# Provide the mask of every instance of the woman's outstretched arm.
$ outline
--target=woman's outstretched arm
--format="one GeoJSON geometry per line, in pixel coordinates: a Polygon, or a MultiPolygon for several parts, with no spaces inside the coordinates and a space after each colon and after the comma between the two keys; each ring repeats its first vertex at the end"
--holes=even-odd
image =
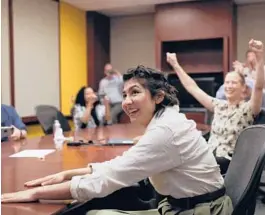
{"type": "Polygon", "coordinates": [[[179,64],[175,53],[167,53],[167,61],[172,67],[179,78],[182,84],[189,93],[207,109],[212,112],[214,111],[214,107],[212,103],[213,97],[207,94],[201,89],[199,87],[196,83],[183,69],[179,64]]]}
{"type": "Polygon", "coordinates": [[[257,41],[252,39],[249,43],[249,47],[256,55],[257,62],[256,71],[256,75],[254,88],[253,88],[250,100],[253,113],[255,116],[259,114],[261,108],[262,102],[263,93],[264,81],[264,59],[263,61],[264,55],[263,44],[261,41],[257,41]]]}
{"type": "Polygon", "coordinates": [[[31,202],[36,201],[40,199],[53,200],[59,200],[72,199],[70,188],[71,181],[69,181],[62,183],[58,184],[39,187],[22,191],[11,193],[2,194],[1,198],[1,202],[3,203],[24,202],[31,202]]]}

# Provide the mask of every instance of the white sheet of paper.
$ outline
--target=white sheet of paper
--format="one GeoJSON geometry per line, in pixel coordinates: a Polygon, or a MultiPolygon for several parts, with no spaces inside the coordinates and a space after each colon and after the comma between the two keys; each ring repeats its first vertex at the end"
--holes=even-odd
{"type": "Polygon", "coordinates": [[[40,149],[42,150],[24,150],[22,151],[9,156],[10,157],[33,157],[42,158],[51,153],[55,151],[54,149],[50,149],[44,150],[40,149]]]}

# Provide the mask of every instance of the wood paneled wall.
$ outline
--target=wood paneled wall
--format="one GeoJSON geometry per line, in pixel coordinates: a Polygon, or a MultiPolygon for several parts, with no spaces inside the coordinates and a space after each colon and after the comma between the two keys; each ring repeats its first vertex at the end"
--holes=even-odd
{"type": "Polygon", "coordinates": [[[161,41],[175,41],[190,40],[214,38],[224,38],[224,43],[228,43],[224,49],[228,48],[227,60],[224,70],[228,70],[234,58],[235,48],[234,33],[233,29],[235,23],[234,14],[234,6],[232,0],[215,0],[211,1],[187,2],[182,3],[166,4],[156,6],[155,19],[155,30],[156,52],[156,66],[161,69],[161,41]]]}
{"type": "Polygon", "coordinates": [[[96,12],[87,12],[87,53],[88,59],[87,57],[88,67],[88,85],[92,87],[96,90],[98,89],[98,84],[104,76],[104,65],[110,61],[110,21],[109,17],[100,14],[96,12]]]}

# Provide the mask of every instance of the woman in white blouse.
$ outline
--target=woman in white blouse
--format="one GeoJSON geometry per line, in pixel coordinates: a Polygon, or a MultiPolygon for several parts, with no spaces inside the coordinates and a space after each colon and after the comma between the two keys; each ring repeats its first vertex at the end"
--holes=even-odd
{"type": "Polygon", "coordinates": [[[90,87],[82,87],[79,91],[77,95],[75,100],[75,104],[73,110],[73,117],[75,125],[75,127],[80,128],[93,128],[107,124],[111,124],[110,107],[110,106],[109,102],[107,98],[103,98],[103,104],[101,104],[93,89],[90,87]]]}
{"type": "MultiPolygon", "coordinates": [[[[101,163],[91,163],[85,168],[66,171],[28,182],[24,185],[29,186],[42,186],[24,191],[2,195],[2,203],[15,202],[29,202],[41,199],[75,199],[81,202],[97,198],[105,197],[121,188],[130,186],[139,181],[148,177],[162,200],[159,204],[158,209],[153,211],[154,214],[195,214],[202,214],[229,215],[232,211],[232,204],[230,198],[225,195],[224,181],[221,175],[220,170],[213,155],[201,133],[196,128],[195,122],[186,118],[184,114],[179,112],[178,101],[175,88],[168,83],[163,74],[152,69],[142,66],[131,69],[123,76],[124,82],[123,98],[122,108],[130,118],[131,122],[146,127],[146,131],[137,144],[133,146],[121,156],[101,163]]],[[[93,214],[97,211],[91,211],[87,214],[93,214]]],[[[114,213],[120,214],[119,210],[114,213]]]]}

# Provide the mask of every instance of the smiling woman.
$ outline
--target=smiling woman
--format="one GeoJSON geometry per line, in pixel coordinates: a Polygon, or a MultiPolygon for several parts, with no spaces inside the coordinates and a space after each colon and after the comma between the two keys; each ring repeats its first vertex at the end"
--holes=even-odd
{"type": "Polygon", "coordinates": [[[143,66],[138,66],[135,70],[133,69],[129,70],[124,76],[125,85],[124,86],[123,96],[124,100],[122,104],[125,113],[130,117],[131,123],[137,119],[145,126],[149,123],[154,114],[163,109],[167,106],[171,106],[178,105],[177,93],[176,89],[172,86],[168,84],[163,74],[156,71],[150,68],[147,68],[143,66]]]}
{"type": "Polygon", "coordinates": [[[175,53],[167,53],[167,61],[172,66],[186,90],[198,100],[205,108],[214,113],[211,129],[211,134],[209,139],[209,143],[216,157],[217,161],[220,165],[222,175],[226,172],[234,150],[237,138],[242,130],[253,123],[254,117],[258,115],[261,109],[262,99],[262,94],[264,83],[263,43],[260,41],[250,40],[249,45],[249,49],[256,55],[257,63],[257,69],[256,80],[250,100],[247,102],[245,101],[246,93],[245,77],[240,73],[234,71],[227,74],[225,78],[224,86],[224,90],[227,101],[213,98],[198,87],[196,83],[183,69],[179,64],[175,53]]]}
{"type": "MultiPolygon", "coordinates": [[[[92,199],[99,198],[103,200],[116,191],[134,184],[148,177],[157,193],[159,203],[158,211],[161,215],[170,214],[188,215],[197,214],[231,215],[232,205],[230,198],[225,195],[224,181],[221,175],[215,159],[200,131],[197,130],[195,122],[186,118],[184,114],[179,113],[178,101],[175,88],[168,83],[163,74],[155,70],[142,66],[131,69],[123,76],[124,84],[123,95],[124,99],[122,105],[124,110],[129,116],[131,121],[138,125],[142,125],[146,128],[144,135],[140,137],[138,142],[122,155],[111,160],[101,163],[90,163],[87,167],[63,172],[28,182],[25,186],[41,186],[24,191],[2,195],[2,203],[15,202],[27,202],[42,199],[67,199],[72,198],[82,202],[87,201],[88,205],[92,199]]],[[[99,214],[146,214],[146,212],[126,212],[114,210],[111,212],[102,210],[99,214]]],[[[91,210],[86,215],[97,214],[97,210],[91,210]]],[[[157,214],[157,209],[148,213],[157,214]]],[[[104,202],[99,206],[104,209],[104,202]]]]}

